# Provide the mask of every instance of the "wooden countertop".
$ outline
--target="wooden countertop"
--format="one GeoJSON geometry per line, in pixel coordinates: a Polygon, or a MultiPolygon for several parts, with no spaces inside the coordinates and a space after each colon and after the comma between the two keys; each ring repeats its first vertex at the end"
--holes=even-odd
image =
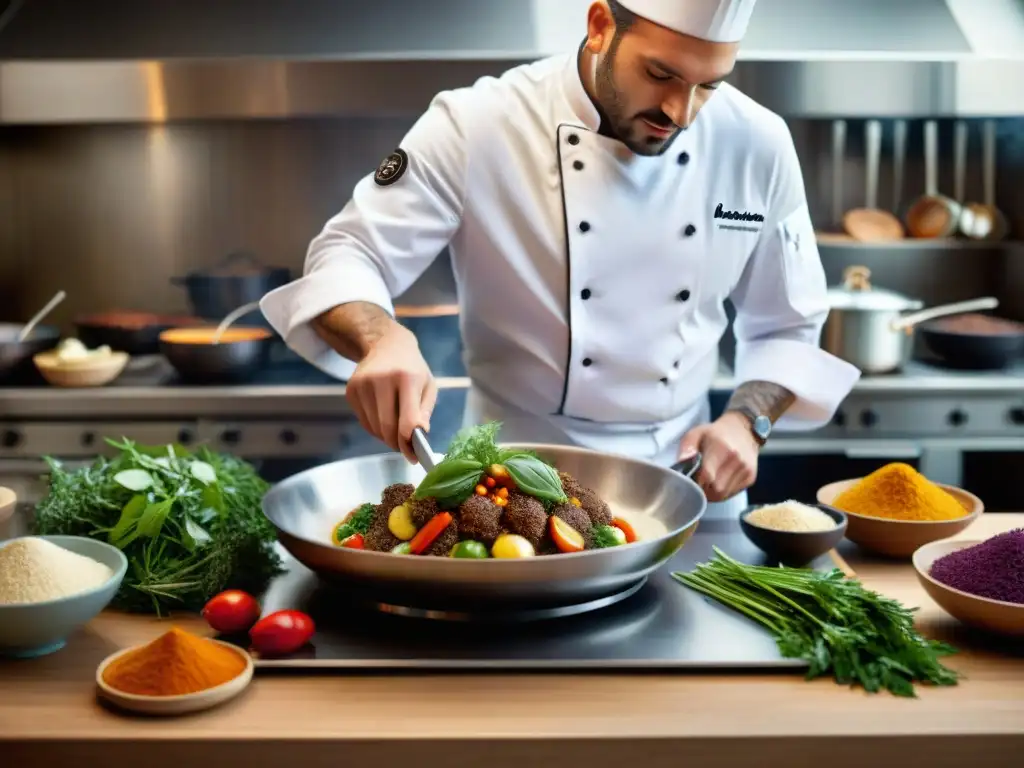
{"type": "MultiPolygon", "coordinates": [[[[221,708],[186,718],[162,720],[128,717],[110,712],[96,702],[93,686],[96,664],[116,648],[152,639],[167,627],[156,620],[107,614],[94,621],[61,652],[36,661],[0,663],[0,764],[21,768],[47,764],[175,766],[224,765],[310,767],[317,766],[451,766],[652,766],[809,766],[920,765],[924,767],[1019,765],[1024,748],[1024,644],[987,640],[961,629],[927,598],[908,564],[876,562],[844,549],[844,556],[867,585],[920,609],[920,624],[928,634],[952,641],[962,652],[948,661],[968,677],[955,688],[921,690],[917,701],[847,690],[825,680],[812,683],[788,674],[666,674],[478,675],[348,674],[288,675],[260,672],[245,695],[221,708]]],[[[988,514],[963,535],[976,539],[1024,525],[1024,514],[988,514]]]]}

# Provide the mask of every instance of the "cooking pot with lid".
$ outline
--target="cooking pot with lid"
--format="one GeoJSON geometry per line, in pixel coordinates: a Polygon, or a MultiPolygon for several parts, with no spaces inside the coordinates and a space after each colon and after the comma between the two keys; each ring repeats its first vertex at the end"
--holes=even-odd
{"type": "MultiPolygon", "coordinates": [[[[267,293],[290,282],[292,276],[288,268],[264,266],[251,252],[239,251],[230,254],[211,269],[192,272],[185,276],[171,278],[171,283],[185,287],[191,305],[195,314],[202,318],[219,320],[240,306],[258,302],[267,293]]],[[[265,325],[265,320],[256,308],[250,324],[265,325]]]]}
{"type": "Polygon", "coordinates": [[[853,265],[845,270],[843,284],[828,291],[830,310],[823,334],[823,345],[826,351],[854,365],[867,374],[889,373],[900,369],[911,356],[913,349],[913,329],[916,324],[933,318],[996,307],[999,301],[989,297],[935,307],[907,315],[907,311],[922,310],[923,302],[889,290],[877,288],[871,285],[869,268],[853,265]]]}

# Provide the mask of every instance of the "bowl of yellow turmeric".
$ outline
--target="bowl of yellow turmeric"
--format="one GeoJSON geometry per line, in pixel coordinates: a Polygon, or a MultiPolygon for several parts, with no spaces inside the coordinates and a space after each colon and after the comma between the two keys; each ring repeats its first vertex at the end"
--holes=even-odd
{"type": "Polygon", "coordinates": [[[909,558],[920,547],[931,542],[952,537],[969,527],[984,511],[984,505],[978,497],[963,489],[932,482],[908,464],[898,462],[887,465],[864,477],[834,482],[820,488],[817,493],[818,502],[846,512],[848,522],[846,537],[865,550],[890,557],[909,558]]]}

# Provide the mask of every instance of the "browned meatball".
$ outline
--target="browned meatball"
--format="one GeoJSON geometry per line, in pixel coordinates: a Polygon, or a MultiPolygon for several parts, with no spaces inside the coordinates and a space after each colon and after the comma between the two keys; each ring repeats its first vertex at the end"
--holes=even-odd
{"type": "Polygon", "coordinates": [[[458,518],[461,535],[464,539],[470,539],[481,542],[489,548],[502,531],[501,524],[502,508],[487,498],[474,495],[460,505],[458,518]]]}
{"type": "Polygon", "coordinates": [[[576,498],[587,513],[593,526],[610,524],[613,517],[608,504],[604,501],[592,490],[581,484],[568,473],[559,472],[564,491],[569,498],[576,498]]]}
{"type": "Polygon", "coordinates": [[[589,516],[585,510],[570,503],[559,505],[551,510],[551,514],[560,518],[582,535],[584,540],[586,549],[593,549],[593,526],[589,516]]]}
{"type": "Polygon", "coordinates": [[[417,529],[421,528],[432,518],[439,512],[436,499],[431,498],[417,499],[411,497],[404,502],[409,509],[411,520],[417,529]]]}
{"type": "Polygon", "coordinates": [[[389,552],[402,541],[392,534],[388,526],[388,520],[393,507],[387,507],[385,503],[376,506],[373,520],[364,537],[364,543],[367,549],[383,552],[389,552]]]}
{"type": "Polygon", "coordinates": [[[449,555],[451,550],[459,540],[459,524],[454,518],[451,523],[439,534],[428,548],[422,553],[423,555],[444,557],[449,555]]]}
{"type": "Polygon", "coordinates": [[[509,492],[508,501],[502,520],[503,526],[512,533],[517,534],[528,540],[536,549],[545,535],[547,524],[547,513],[539,500],[517,491],[509,492]]]}
{"type": "Polygon", "coordinates": [[[382,492],[381,505],[385,510],[388,513],[396,507],[406,502],[413,493],[415,489],[413,485],[409,484],[394,484],[389,486],[382,492]]]}

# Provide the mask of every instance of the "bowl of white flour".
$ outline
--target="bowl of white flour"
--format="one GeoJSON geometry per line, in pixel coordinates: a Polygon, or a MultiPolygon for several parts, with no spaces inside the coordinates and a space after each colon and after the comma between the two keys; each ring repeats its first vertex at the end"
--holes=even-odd
{"type": "Polygon", "coordinates": [[[0,656],[33,657],[45,655],[61,649],[72,634],[96,616],[110,603],[120,586],[127,568],[127,560],[120,550],[102,541],[73,536],[25,536],[0,542],[0,656]]]}

